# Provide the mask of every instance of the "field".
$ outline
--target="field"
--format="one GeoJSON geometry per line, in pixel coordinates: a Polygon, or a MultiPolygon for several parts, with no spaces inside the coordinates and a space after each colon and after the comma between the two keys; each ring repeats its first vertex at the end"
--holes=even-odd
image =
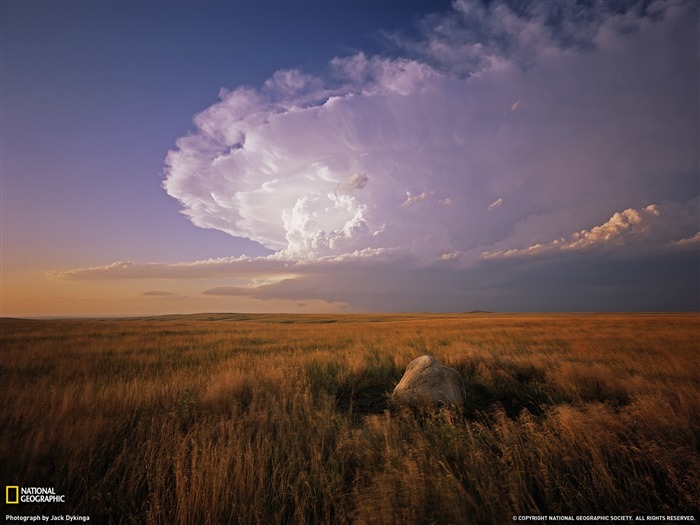
{"type": "Polygon", "coordinates": [[[398,315],[302,316],[229,314],[116,320],[0,320],[1,344],[0,468],[2,485],[54,487],[67,503],[5,505],[5,513],[89,515],[92,523],[206,524],[211,523],[269,524],[512,523],[514,515],[700,516],[700,316],[696,314],[520,315],[475,313],[454,315],[398,315]],[[460,371],[468,397],[463,407],[415,413],[394,409],[386,399],[408,363],[425,353],[460,371]]]}

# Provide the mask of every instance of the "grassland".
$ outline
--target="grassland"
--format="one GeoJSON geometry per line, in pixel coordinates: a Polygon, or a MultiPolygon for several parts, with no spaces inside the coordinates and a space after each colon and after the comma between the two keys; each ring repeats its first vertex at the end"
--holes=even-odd
{"type": "Polygon", "coordinates": [[[700,520],[700,318],[697,314],[573,315],[538,315],[254,316],[221,314],[121,320],[0,320],[0,470],[3,484],[53,487],[67,498],[65,505],[22,505],[4,509],[16,513],[56,513],[88,515],[96,523],[203,524],[348,523],[507,523],[516,515],[693,515],[700,520]],[[413,358],[427,353],[461,372],[468,396],[460,410],[443,409],[419,415],[388,410],[386,397],[413,358]]]}

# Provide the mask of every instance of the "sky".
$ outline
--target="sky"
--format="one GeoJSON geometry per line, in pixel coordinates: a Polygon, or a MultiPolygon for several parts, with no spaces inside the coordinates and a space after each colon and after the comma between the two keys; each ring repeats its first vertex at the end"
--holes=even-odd
{"type": "Polygon", "coordinates": [[[52,2],[4,0],[1,4],[0,56],[0,316],[117,316],[204,312],[601,311],[698,311],[700,299],[700,5],[694,1],[563,2],[466,1],[238,1],[52,2]]]}

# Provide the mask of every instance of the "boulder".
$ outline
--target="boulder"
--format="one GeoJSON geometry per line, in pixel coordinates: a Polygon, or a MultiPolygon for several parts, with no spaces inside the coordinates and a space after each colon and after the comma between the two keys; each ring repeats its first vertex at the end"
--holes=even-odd
{"type": "Polygon", "coordinates": [[[395,401],[404,403],[414,406],[442,403],[460,406],[464,403],[464,393],[463,384],[460,374],[454,369],[445,366],[441,363],[428,355],[424,355],[410,362],[402,378],[394,390],[393,397],[395,401]]]}

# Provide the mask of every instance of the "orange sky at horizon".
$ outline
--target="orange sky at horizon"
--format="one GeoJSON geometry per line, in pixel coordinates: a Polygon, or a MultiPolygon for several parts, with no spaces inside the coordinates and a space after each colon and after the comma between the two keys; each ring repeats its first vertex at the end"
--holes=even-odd
{"type": "MultiPolygon", "coordinates": [[[[202,280],[176,280],[153,279],[87,281],[70,281],[58,278],[42,271],[16,269],[11,272],[3,273],[0,291],[0,317],[36,318],[41,317],[123,317],[214,312],[276,313],[349,313],[353,311],[346,303],[315,300],[266,299],[262,300],[249,297],[239,297],[208,295],[202,293],[203,285],[202,280]]],[[[208,287],[224,284],[229,281],[206,280],[208,287]]]]}

